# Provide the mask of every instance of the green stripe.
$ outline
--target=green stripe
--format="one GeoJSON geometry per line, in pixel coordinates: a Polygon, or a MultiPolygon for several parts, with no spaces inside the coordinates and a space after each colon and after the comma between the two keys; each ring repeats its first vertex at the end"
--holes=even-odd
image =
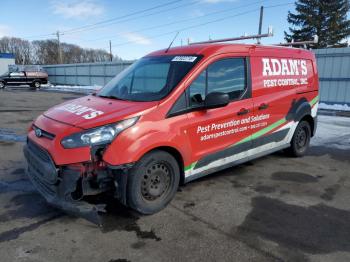
{"type": "Polygon", "coordinates": [[[316,97],[311,100],[309,104],[312,106],[318,102],[319,96],[317,95],[316,97]]]}
{"type": "Polygon", "coordinates": [[[252,135],[252,139],[255,139],[267,133],[273,129],[277,128],[278,127],[288,121],[284,118],[282,119],[281,119],[274,123],[261,130],[260,130],[252,135]]]}
{"type": "MultiPolygon", "coordinates": [[[[265,134],[278,127],[287,122],[288,121],[284,118],[283,118],[261,130],[243,139],[232,145],[230,146],[235,146],[243,143],[248,142],[261,136],[265,134]]],[[[196,161],[188,166],[185,167],[185,171],[188,171],[194,168],[194,167],[197,163],[196,161]]]]}
{"type": "MultiPolygon", "coordinates": [[[[283,118],[261,130],[243,139],[232,145],[230,147],[235,146],[243,143],[248,142],[259,137],[264,135],[274,129],[282,125],[288,121],[284,118],[283,118]]],[[[317,95],[316,97],[312,99],[309,103],[311,106],[315,105],[318,101],[319,100],[319,96],[317,95]]],[[[189,165],[190,166],[185,167],[185,171],[189,171],[189,170],[193,169],[197,162],[195,162],[189,165]]]]}
{"type": "Polygon", "coordinates": [[[185,167],[185,171],[189,171],[189,170],[193,169],[197,162],[194,162],[188,166],[185,167]]]}
{"type": "Polygon", "coordinates": [[[233,146],[246,142],[250,142],[249,141],[257,138],[267,133],[273,129],[283,124],[287,121],[284,117],[283,119],[279,120],[278,121],[255,133],[250,136],[247,137],[232,145],[233,146]]]}

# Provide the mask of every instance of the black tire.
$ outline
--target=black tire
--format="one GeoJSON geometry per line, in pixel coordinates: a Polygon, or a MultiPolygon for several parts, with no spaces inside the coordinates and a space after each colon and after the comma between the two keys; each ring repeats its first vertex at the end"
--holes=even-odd
{"type": "Polygon", "coordinates": [[[304,156],[308,149],[310,144],[311,136],[311,129],[310,124],[306,121],[301,121],[298,125],[295,131],[292,139],[290,148],[287,149],[287,153],[292,156],[295,157],[299,157],[304,156]]]}
{"type": "Polygon", "coordinates": [[[127,193],[127,200],[130,207],[143,214],[153,214],[161,210],[166,207],[168,203],[172,200],[179,186],[180,174],[179,166],[175,158],[167,152],[159,150],[155,150],[145,155],[131,170],[129,174],[127,193]]]}
{"type": "Polygon", "coordinates": [[[4,89],[6,85],[4,81],[0,81],[0,89],[4,89]]]}
{"type": "Polygon", "coordinates": [[[40,89],[41,85],[41,82],[37,80],[33,81],[33,82],[31,86],[36,89],[40,89]]]}

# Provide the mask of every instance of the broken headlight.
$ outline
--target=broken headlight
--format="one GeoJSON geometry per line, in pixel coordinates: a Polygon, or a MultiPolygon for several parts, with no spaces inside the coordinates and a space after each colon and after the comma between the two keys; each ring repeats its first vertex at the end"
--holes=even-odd
{"type": "Polygon", "coordinates": [[[68,136],[62,139],[61,143],[63,147],[67,149],[88,146],[108,144],[112,142],[115,137],[124,130],[134,125],[140,117],[135,117],[129,119],[123,120],[114,124],[111,124],[95,128],[68,136]]]}

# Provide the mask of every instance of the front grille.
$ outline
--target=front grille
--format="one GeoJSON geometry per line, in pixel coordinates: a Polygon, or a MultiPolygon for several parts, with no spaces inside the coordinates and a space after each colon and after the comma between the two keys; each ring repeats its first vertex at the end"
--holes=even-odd
{"type": "Polygon", "coordinates": [[[54,185],[53,185],[46,183],[47,182],[39,177],[41,176],[38,176],[38,172],[35,171],[37,170],[33,170],[33,167],[29,165],[27,174],[32,182],[36,187],[41,194],[47,199],[50,198],[54,198],[57,194],[57,187],[54,185]]]}
{"type": "Polygon", "coordinates": [[[49,139],[52,140],[55,138],[55,135],[44,130],[37,127],[38,126],[33,125],[33,127],[34,131],[38,129],[41,131],[41,136],[49,139]]]}
{"type": "Polygon", "coordinates": [[[28,138],[27,145],[28,147],[31,152],[32,152],[42,160],[46,162],[49,162],[51,159],[49,155],[46,151],[36,144],[29,139],[28,138]]]}
{"type": "Polygon", "coordinates": [[[51,185],[54,185],[58,180],[58,172],[56,167],[52,159],[47,151],[29,139],[28,138],[27,144],[24,149],[24,151],[28,164],[28,165],[38,178],[51,185]]]}

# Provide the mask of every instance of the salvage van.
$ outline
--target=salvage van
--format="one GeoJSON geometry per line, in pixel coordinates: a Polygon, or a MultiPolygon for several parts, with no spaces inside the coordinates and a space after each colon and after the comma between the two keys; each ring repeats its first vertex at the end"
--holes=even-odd
{"type": "Polygon", "coordinates": [[[180,185],[209,174],[280,150],[286,150],[291,156],[299,157],[305,154],[316,131],[319,83],[315,57],[310,51],[295,48],[247,44],[211,43],[191,45],[153,52],[142,58],[118,75],[97,93],[60,104],[50,109],[38,117],[30,128],[24,151],[28,164],[28,175],[35,186],[48,202],[72,213],[79,213],[92,220],[90,211],[103,211],[98,207],[94,206],[85,201],[90,196],[106,194],[143,214],[152,214],[161,210],[171,201],[180,185]]]}

